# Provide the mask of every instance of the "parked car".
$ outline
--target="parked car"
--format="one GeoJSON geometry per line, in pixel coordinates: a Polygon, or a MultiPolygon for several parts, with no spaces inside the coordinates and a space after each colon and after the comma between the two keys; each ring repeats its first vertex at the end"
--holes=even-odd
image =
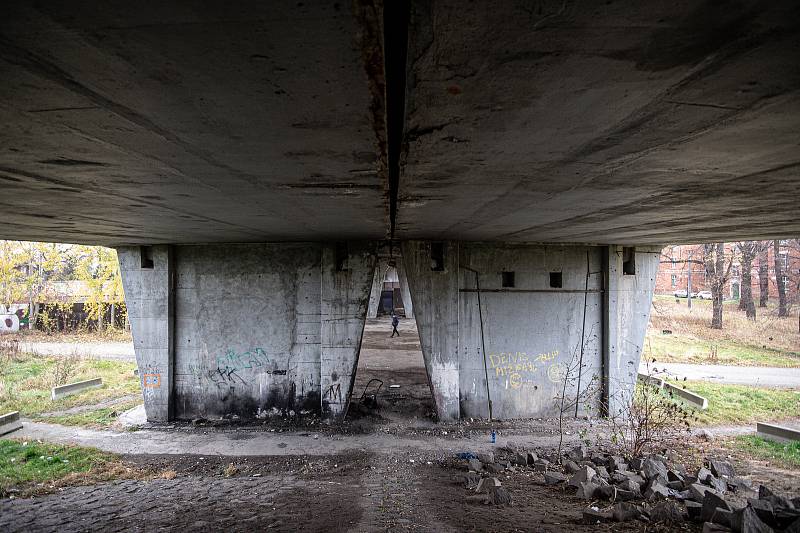
{"type": "Polygon", "coordinates": [[[697,294],[697,298],[707,300],[711,300],[713,297],[711,291],[699,291],[697,294]]]}
{"type": "Polygon", "coordinates": [[[686,290],[677,290],[673,293],[676,298],[687,298],[688,296],[688,294],[686,290]]]}

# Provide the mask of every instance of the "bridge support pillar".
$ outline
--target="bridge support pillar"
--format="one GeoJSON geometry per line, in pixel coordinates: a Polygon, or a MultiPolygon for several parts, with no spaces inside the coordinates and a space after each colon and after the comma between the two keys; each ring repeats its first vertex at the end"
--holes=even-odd
{"type": "Polygon", "coordinates": [[[124,247],[118,251],[148,420],[156,421],[233,416],[248,418],[315,413],[334,419],[345,415],[353,384],[375,264],[375,244],[363,242],[228,245],[124,247]]]}
{"type": "Polygon", "coordinates": [[[560,409],[558,398],[566,388],[567,397],[582,396],[578,411],[600,411],[605,405],[604,399],[627,402],[633,389],[655,281],[658,254],[656,250],[597,246],[533,245],[512,243],[489,243],[412,241],[403,243],[402,251],[429,381],[440,421],[465,417],[519,418],[557,415],[560,409]]]}

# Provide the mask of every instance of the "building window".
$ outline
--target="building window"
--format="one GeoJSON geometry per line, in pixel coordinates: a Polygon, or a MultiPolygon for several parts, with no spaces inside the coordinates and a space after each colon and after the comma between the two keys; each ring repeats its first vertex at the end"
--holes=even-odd
{"type": "Polygon", "coordinates": [[[549,284],[551,288],[562,288],[563,280],[562,272],[550,272],[549,277],[549,284]]]}
{"type": "Polygon", "coordinates": [[[788,275],[784,275],[782,278],[783,285],[786,290],[790,289],[789,288],[789,277],[788,275]]]}
{"type": "Polygon", "coordinates": [[[779,253],[781,257],[782,266],[784,270],[788,270],[789,266],[789,256],[788,251],[780,251],[779,253]]]}
{"type": "Polygon", "coordinates": [[[672,287],[676,287],[677,285],[677,276],[676,274],[672,274],[671,277],[671,285],[672,287]]]}
{"type": "Polygon", "coordinates": [[[434,271],[442,272],[445,270],[444,251],[444,242],[431,242],[431,270],[434,271]]]}
{"type": "Polygon", "coordinates": [[[335,245],[335,257],[336,271],[342,272],[348,270],[348,258],[349,254],[348,250],[348,246],[346,242],[337,242],[335,245]]]}
{"type": "Polygon", "coordinates": [[[623,247],[623,275],[636,275],[635,256],[635,248],[631,247],[623,247]]]}
{"type": "Polygon", "coordinates": [[[140,264],[142,269],[153,269],[154,267],[153,253],[152,246],[140,246],[140,264]]]}
{"type": "Polygon", "coordinates": [[[507,288],[505,287],[511,288],[515,287],[515,272],[511,271],[503,271],[502,274],[502,287],[507,288]]]}

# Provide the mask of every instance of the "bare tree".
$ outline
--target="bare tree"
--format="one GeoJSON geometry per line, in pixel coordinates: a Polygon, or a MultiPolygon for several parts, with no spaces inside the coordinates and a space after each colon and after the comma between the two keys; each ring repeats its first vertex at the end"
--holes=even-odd
{"type": "Polygon", "coordinates": [[[768,249],[769,251],[768,241],[760,241],[759,266],[759,307],[766,308],[769,296],[769,272],[768,249]]]}
{"type": "Polygon", "coordinates": [[[744,310],[748,319],[756,320],[756,311],[752,293],[752,277],[751,273],[754,259],[758,250],[758,243],[754,241],[744,241],[736,243],[741,255],[741,288],[739,310],[744,310]]]}
{"type": "Polygon", "coordinates": [[[779,302],[778,311],[778,317],[788,317],[788,313],[786,297],[786,284],[783,279],[783,266],[781,265],[782,257],[780,253],[780,240],[774,240],[773,243],[774,269],[779,302]]]}
{"type": "Polygon", "coordinates": [[[727,262],[727,267],[725,264],[725,248],[724,243],[711,243],[704,245],[704,258],[707,277],[710,281],[710,287],[712,294],[712,306],[713,312],[711,326],[712,329],[722,329],[723,300],[725,285],[729,277],[733,261],[732,256],[727,262]]]}

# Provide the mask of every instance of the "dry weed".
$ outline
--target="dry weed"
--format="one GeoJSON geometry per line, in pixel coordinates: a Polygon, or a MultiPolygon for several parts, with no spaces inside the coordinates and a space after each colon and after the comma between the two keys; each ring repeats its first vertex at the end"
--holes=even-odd
{"type": "Polygon", "coordinates": [[[725,304],[723,312],[723,330],[714,330],[710,328],[712,310],[708,302],[695,302],[692,309],[688,309],[685,298],[676,303],[670,300],[654,300],[652,305],[651,322],[652,331],[670,330],[677,335],[683,335],[712,342],[729,341],[747,345],[754,345],[781,351],[797,351],[800,344],[800,335],[797,331],[797,318],[778,318],[776,309],[772,307],[757,308],[757,317],[755,321],[747,319],[744,311],[737,310],[735,303],[725,304]]]}

